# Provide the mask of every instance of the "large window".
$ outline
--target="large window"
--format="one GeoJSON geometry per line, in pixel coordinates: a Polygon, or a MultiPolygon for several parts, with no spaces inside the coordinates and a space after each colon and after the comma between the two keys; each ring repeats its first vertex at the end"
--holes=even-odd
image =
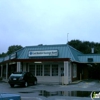
{"type": "Polygon", "coordinates": [[[44,76],[50,76],[50,65],[44,65],[44,76]]]}
{"type": "Polygon", "coordinates": [[[43,65],[36,65],[36,75],[38,76],[42,76],[43,71],[42,66],[43,65]]]}
{"type": "Polygon", "coordinates": [[[33,75],[35,75],[35,65],[30,65],[29,67],[29,71],[32,72],[33,75]]]}
{"type": "Polygon", "coordinates": [[[73,64],[73,78],[77,77],[77,65],[75,64],[73,64]]]}
{"type": "Polygon", "coordinates": [[[52,65],[52,76],[58,76],[58,65],[52,65]]]}
{"type": "Polygon", "coordinates": [[[32,72],[33,75],[40,76],[44,76],[42,75],[47,76],[58,76],[58,65],[56,64],[51,65],[49,64],[45,64],[43,65],[39,64],[37,65],[30,65],[29,67],[29,71],[32,72]]]}

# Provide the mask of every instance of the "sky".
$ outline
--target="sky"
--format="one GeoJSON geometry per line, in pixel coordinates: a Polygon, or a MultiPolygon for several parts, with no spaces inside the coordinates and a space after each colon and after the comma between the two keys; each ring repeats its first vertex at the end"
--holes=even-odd
{"type": "Polygon", "coordinates": [[[100,0],[0,0],[0,53],[5,52],[7,52],[9,46],[16,45],[20,45],[24,47],[27,46],[32,46],[42,44],[46,45],[55,44],[65,44],[69,41],[74,40],[88,41],[93,42],[99,42],[100,44],[100,33],[99,35],[100,29],[100,0]]]}

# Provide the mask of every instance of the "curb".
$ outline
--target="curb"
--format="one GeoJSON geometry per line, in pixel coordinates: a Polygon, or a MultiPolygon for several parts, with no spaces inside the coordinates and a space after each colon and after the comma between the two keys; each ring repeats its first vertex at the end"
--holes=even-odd
{"type": "Polygon", "coordinates": [[[76,81],[69,84],[70,85],[77,84],[83,81],[81,80],[77,81],[76,81]]]}

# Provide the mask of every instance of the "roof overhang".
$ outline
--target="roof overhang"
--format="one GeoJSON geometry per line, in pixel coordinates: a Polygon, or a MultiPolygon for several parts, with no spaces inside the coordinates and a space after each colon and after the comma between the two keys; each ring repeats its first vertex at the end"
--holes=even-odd
{"type": "Polygon", "coordinates": [[[52,62],[65,61],[70,61],[70,58],[40,58],[42,59],[38,58],[40,59],[35,58],[33,59],[14,59],[2,62],[1,61],[1,65],[3,63],[16,62],[36,62],[40,61],[45,62],[51,62],[54,61],[52,62]]]}

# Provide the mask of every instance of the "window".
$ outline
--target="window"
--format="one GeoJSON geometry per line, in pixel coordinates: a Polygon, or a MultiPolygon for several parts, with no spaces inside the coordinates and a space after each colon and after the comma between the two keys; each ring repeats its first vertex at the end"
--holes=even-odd
{"type": "Polygon", "coordinates": [[[70,77],[71,76],[71,72],[69,71],[71,71],[70,64],[69,62],[68,65],[68,76],[70,77]]]}
{"type": "Polygon", "coordinates": [[[77,77],[77,65],[75,64],[73,64],[73,78],[77,77]]]}
{"type": "Polygon", "coordinates": [[[88,58],[88,62],[93,62],[93,58],[88,58]]]}
{"type": "Polygon", "coordinates": [[[35,65],[30,65],[29,68],[30,72],[34,75],[35,75],[35,65]]]}
{"type": "Polygon", "coordinates": [[[42,76],[43,70],[42,69],[42,65],[36,65],[36,75],[38,76],[42,76]]]}
{"type": "Polygon", "coordinates": [[[52,65],[52,76],[58,76],[58,65],[52,65]]]}
{"type": "Polygon", "coordinates": [[[50,65],[44,65],[44,76],[50,76],[50,65]]]}
{"type": "Polygon", "coordinates": [[[64,76],[64,67],[62,67],[61,70],[61,76],[64,76]]]}

